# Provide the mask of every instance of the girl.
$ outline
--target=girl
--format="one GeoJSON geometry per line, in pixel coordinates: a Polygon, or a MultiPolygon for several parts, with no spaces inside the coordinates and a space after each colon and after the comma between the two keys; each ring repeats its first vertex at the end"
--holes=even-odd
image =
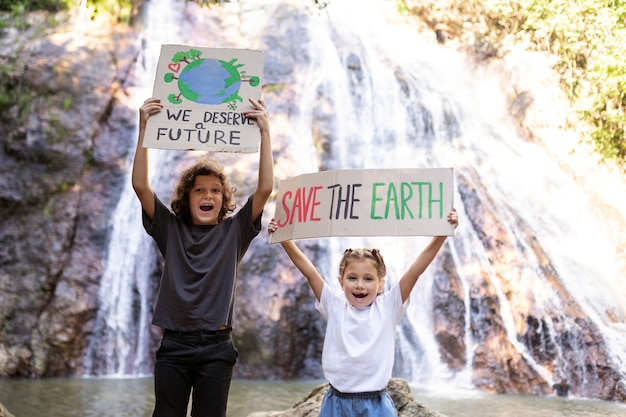
{"type": "Polygon", "coordinates": [[[148,150],[142,146],[148,118],[162,109],[161,100],[151,97],[145,101],[139,110],[140,115],[138,141],[132,170],[132,185],[141,203],[144,229],[155,241],[165,260],[152,323],[164,329],[161,344],[156,354],[154,377],[156,403],[152,417],[186,417],[190,394],[193,388],[192,416],[221,417],[226,415],[227,400],[233,370],[238,354],[230,339],[237,267],[253,238],[257,236],[261,228],[261,214],[273,189],[274,179],[268,115],[264,101],[250,99],[253,109],[244,115],[256,121],[261,133],[259,169],[257,187],[242,208],[232,218],[227,215],[234,211],[233,189],[220,166],[213,161],[201,161],[184,171],[176,188],[170,211],[160,200],[149,184],[148,165],[148,150]]]}
{"type": "MultiPolygon", "coordinates": [[[[308,258],[291,240],[280,243],[291,260],[309,282],[317,301],[316,307],[327,322],[322,358],[324,377],[330,382],[330,388],[325,395],[320,410],[320,417],[396,417],[397,413],[391,398],[385,389],[392,375],[395,347],[395,327],[408,306],[410,294],[418,279],[432,261],[445,241],[447,236],[435,236],[418,256],[396,285],[383,294],[384,280],[386,269],[383,257],[377,249],[346,249],[340,262],[338,279],[344,295],[337,294],[329,287],[308,258]]],[[[447,218],[449,223],[458,226],[458,214],[454,208],[447,218]]],[[[278,227],[273,218],[267,230],[272,234],[278,227]]]]}

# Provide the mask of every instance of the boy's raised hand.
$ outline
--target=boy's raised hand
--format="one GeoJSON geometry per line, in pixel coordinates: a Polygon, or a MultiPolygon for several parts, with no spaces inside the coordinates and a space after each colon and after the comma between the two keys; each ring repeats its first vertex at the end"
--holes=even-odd
{"type": "Polygon", "coordinates": [[[140,124],[144,127],[148,119],[152,114],[156,114],[162,110],[163,106],[160,99],[156,98],[147,98],[139,109],[140,120],[140,124]]]}
{"type": "Polygon", "coordinates": [[[244,112],[245,117],[255,120],[260,130],[263,131],[269,129],[268,114],[267,108],[266,104],[263,99],[255,100],[249,97],[248,101],[253,105],[253,110],[249,110],[244,112]]]}

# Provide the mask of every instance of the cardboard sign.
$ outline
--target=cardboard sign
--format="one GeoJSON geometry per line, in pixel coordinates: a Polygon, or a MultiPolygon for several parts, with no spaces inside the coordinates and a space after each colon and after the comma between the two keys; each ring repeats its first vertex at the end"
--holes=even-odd
{"type": "Polygon", "coordinates": [[[238,152],[258,152],[260,133],[256,122],[245,117],[243,112],[252,109],[249,98],[257,99],[261,97],[262,81],[262,52],[255,50],[206,48],[181,45],[162,45],[155,78],[153,97],[160,98],[164,106],[161,112],[152,116],[148,119],[143,147],[169,149],[187,149],[238,152]]]}
{"type": "Polygon", "coordinates": [[[453,207],[454,181],[452,168],[433,168],[429,169],[342,170],[306,174],[281,181],[277,196],[275,217],[278,228],[270,237],[271,243],[294,239],[339,236],[448,236],[454,235],[454,228],[446,219],[453,207]]]}

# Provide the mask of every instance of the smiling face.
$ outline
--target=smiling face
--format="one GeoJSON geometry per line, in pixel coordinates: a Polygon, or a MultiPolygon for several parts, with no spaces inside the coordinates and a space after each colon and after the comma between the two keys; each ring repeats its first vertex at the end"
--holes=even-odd
{"type": "Polygon", "coordinates": [[[339,277],[339,282],[344,292],[349,303],[355,307],[367,307],[373,303],[377,295],[383,292],[384,279],[379,276],[376,263],[372,259],[366,258],[350,259],[343,272],[343,275],[339,277]]]}
{"type": "Polygon", "coordinates": [[[193,186],[189,192],[189,207],[192,224],[197,225],[214,225],[218,223],[220,211],[222,207],[223,197],[223,186],[219,178],[213,175],[198,175],[195,180],[193,186]]]}

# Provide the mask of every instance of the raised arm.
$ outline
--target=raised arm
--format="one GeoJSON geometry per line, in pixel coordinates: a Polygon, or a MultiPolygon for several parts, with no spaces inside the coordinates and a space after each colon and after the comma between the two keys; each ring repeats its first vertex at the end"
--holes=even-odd
{"type": "Polygon", "coordinates": [[[143,142],[147,121],[151,115],[159,112],[163,108],[160,99],[150,98],[145,100],[139,111],[139,121],[138,140],[133,163],[132,174],[132,186],[144,210],[151,219],[154,217],[155,204],[154,201],[154,193],[149,183],[148,156],[148,149],[143,147],[143,142]]]}
{"type": "Polygon", "coordinates": [[[255,120],[260,130],[261,136],[259,151],[259,161],[258,180],[257,187],[253,194],[253,218],[256,219],[260,216],[273,190],[274,184],[273,158],[269,122],[267,108],[265,103],[261,98],[257,101],[253,99],[248,99],[254,109],[244,113],[246,117],[255,120]]]}
{"type": "MultiPolygon", "coordinates": [[[[325,282],[312,263],[300,249],[296,245],[292,240],[281,242],[281,245],[293,263],[305,277],[314,293],[315,297],[319,301],[321,297],[322,289],[325,282]]],[[[273,218],[268,226],[268,230],[271,234],[276,230],[277,226],[273,218]]]]}
{"type": "MultiPolygon", "coordinates": [[[[403,303],[408,299],[413,288],[421,275],[434,259],[446,239],[446,236],[435,236],[422,251],[402,277],[399,284],[403,303]]],[[[455,229],[458,225],[458,215],[456,209],[453,208],[451,212],[448,215],[448,222],[454,225],[455,229]]]]}

